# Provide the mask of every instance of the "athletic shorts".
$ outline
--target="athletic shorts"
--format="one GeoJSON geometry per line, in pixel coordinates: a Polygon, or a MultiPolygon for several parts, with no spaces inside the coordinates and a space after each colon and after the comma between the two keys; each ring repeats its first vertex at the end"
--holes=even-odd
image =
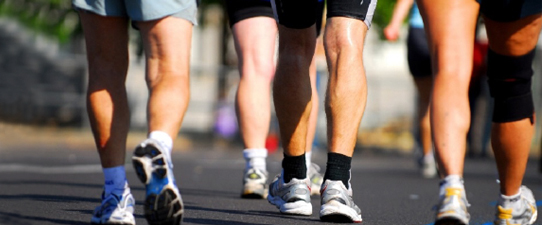
{"type": "MultiPolygon", "coordinates": [[[[227,9],[230,27],[233,27],[234,24],[245,19],[262,16],[274,18],[273,11],[270,0],[225,0],[227,9]]],[[[317,37],[320,33],[322,24],[324,7],[325,5],[324,0],[319,0],[317,4],[316,21],[317,37]]]]}
{"type": "Polygon", "coordinates": [[[407,45],[407,52],[408,63],[411,74],[415,77],[429,77],[432,75],[431,58],[428,43],[424,29],[425,28],[416,28],[410,27],[408,32],[407,45]]]}
{"type": "Polygon", "coordinates": [[[499,22],[510,22],[514,21],[533,15],[542,13],[542,0],[478,0],[481,5],[481,11],[483,15],[492,20],[499,22]]]}
{"type": "Polygon", "coordinates": [[[123,17],[127,17],[134,21],[149,21],[171,16],[187,20],[196,26],[197,22],[197,4],[196,0],[72,0],[72,5],[77,9],[91,12],[102,16],[123,17]]]}
{"type": "MultiPolygon", "coordinates": [[[[275,18],[278,23],[289,28],[298,29],[302,29],[307,28],[316,23],[318,7],[318,0],[271,0],[275,18]]],[[[336,17],[346,17],[361,20],[370,28],[377,2],[377,0],[327,0],[327,18],[336,17]]]]}

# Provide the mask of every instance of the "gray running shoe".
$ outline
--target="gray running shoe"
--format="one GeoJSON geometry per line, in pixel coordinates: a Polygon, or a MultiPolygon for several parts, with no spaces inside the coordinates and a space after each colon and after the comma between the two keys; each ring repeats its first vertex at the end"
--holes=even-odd
{"type": "Polygon", "coordinates": [[[312,206],[310,196],[310,182],[308,178],[302,179],[302,180],[294,178],[288,183],[284,183],[282,174],[276,176],[276,177],[269,187],[269,193],[267,197],[268,201],[279,209],[281,213],[287,214],[302,215],[312,215],[312,206]]]}
{"type": "Polygon", "coordinates": [[[515,224],[528,225],[532,224],[536,221],[537,217],[537,209],[536,202],[531,190],[524,186],[521,186],[521,195],[520,199],[521,203],[521,207],[516,209],[514,208],[504,208],[508,207],[500,204],[497,205],[497,209],[496,217],[494,223],[496,225],[506,225],[515,224]]]}
{"type": "Polygon", "coordinates": [[[461,225],[465,225],[469,224],[470,216],[466,208],[470,206],[467,200],[464,188],[452,187],[446,188],[443,196],[440,196],[440,202],[438,206],[435,225],[444,225],[448,224],[461,225]]]}
{"type": "Polygon", "coordinates": [[[138,176],[142,183],[146,185],[146,199],[144,203],[144,214],[149,224],[154,225],[177,225],[181,223],[184,210],[182,199],[176,184],[173,172],[173,165],[168,151],[162,147],[160,143],[153,139],[147,139],[137,146],[132,159],[134,167],[138,176]]]}
{"type": "Polygon", "coordinates": [[[111,194],[106,197],[102,195],[102,201],[101,205],[96,208],[93,213],[91,220],[91,224],[112,224],[133,225],[135,224],[135,220],[133,215],[135,203],[135,201],[131,193],[129,188],[126,188],[122,195],[111,194]]]}
{"type": "Polygon", "coordinates": [[[321,191],[321,197],[320,220],[326,222],[353,223],[362,223],[361,211],[357,205],[354,202],[352,197],[353,193],[351,188],[347,189],[346,188],[342,181],[338,181],[326,180],[323,185],[321,191]]]}
{"type": "Polygon", "coordinates": [[[320,172],[320,168],[317,164],[313,163],[310,164],[312,165],[308,168],[307,172],[307,176],[310,180],[311,186],[310,184],[311,190],[311,195],[320,195],[320,191],[323,181],[323,176],[320,172]]]}
{"type": "Polygon", "coordinates": [[[267,198],[268,189],[266,184],[268,175],[267,171],[252,168],[244,172],[243,183],[243,188],[241,196],[242,198],[257,199],[267,198]]]}

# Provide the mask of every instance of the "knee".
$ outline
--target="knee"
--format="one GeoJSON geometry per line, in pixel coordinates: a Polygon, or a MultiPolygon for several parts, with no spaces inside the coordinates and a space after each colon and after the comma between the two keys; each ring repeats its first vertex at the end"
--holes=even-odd
{"type": "Polygon", "coordinates": [[[534,110],[534,104],[531,90],[532,76],[533,75],[532,62],[534,58],[534,49],[525,55],[519,56],[507,56],[496,53],[490,49],[488,52],[488,81],[491,95],[495,100],[493,118],[493,122],[499,123],[516,121],[527,118],[532,118],[534,110]]]}

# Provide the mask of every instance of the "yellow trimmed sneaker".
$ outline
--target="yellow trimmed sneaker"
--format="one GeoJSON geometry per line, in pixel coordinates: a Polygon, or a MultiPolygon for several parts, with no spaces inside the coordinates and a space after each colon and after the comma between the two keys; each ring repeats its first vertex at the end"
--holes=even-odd
{"type": "Polygon", "coordinates": [[[513,207],[512,205],[506,205],[502,203],[499,203],[496,208],[496,217],[494,223],[496,225],[531,225],[536,221],[537,217],[537,209],[536,202],[531,190],[525,186],[521,186],[520,190],[522,195],[516,200],[520,201],[520,204],[513,204],[517,207],[513,207]]]}
{"type": "Polygon", "coordinates": [[[469,224],[470,216],[466,208],[469,207],[464,188],[456,187],[447,187],[445,191],[444,195],[440,196],[440,201],[438,206],[436,218],[435,225],[445,225],[449,224],[458,225],[465,225],[469,224]]]}

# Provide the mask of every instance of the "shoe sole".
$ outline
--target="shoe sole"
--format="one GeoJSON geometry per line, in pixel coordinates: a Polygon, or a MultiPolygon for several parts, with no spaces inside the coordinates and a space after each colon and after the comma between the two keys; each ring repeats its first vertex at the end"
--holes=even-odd
{"type": "Polygon", "coordinates": [[[310,202],[306,202],[301,200],[293,202],[289,202],[287,203],[283,201],[280,197],[274,197],[270,195],[269,194],[267,198],[269,202],[270,203],[278,208],[280,212],[284,214],[295,215],[301,215],[308,216],[312,215],[312,205],[310,202]]]}
{"type": "Polygon", "coordinates": [[[264,188],[262,188],[262,184],[252,184],[246,183],[244,186],[243,193],[242,191],[241,198],[248,199],[266,199],[267,197],[268,190],[263,184],[264,188]]]}
{"type": "Polygon", "coordinates": [[[324,222],[347,223],[361,223],[362,221],[361,215],[357,214],[357,212],[351,208],[343,204],[333,200],[332,200],[321,206],[320,215],[320,220],[324,222]]]}
{"type": "Polygon", "coordinates": [[[469,223],[465,223],[461,220],[456,218],[450,217],[444,217],[437,220],[434,225],[466,225],[469,223]]]}
{"type": "Polygon", "coordinates": [[[132,160],[136,173],[141,182],[145,184],[147,192],[144,206],[145,216],[150,225],[177,225],[181,223],[184,210],[182,200],[178,191],[175,187],[170,184],[167,175],[167,166],[161,152],[152,145],[147,145],[146,147],[138,146],[134,152],[132,160]],[[153,169],[153,167],[158,167],[157,169],[153,169]]]}

